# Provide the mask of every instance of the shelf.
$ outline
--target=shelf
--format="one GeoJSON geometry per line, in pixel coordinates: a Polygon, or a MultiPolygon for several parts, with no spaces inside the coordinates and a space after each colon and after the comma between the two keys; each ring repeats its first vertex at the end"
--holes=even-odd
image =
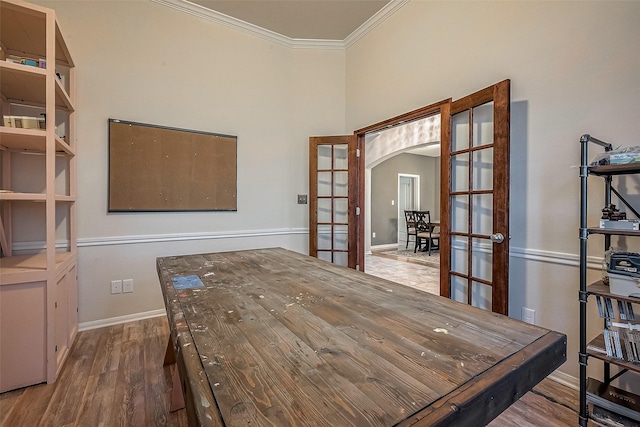
{"type": "Polygon", "coordinates": [[[601,281],[597,281],[587,287],[587,291],[589,294],[598,295],[606,297],[623,301],[628,301],[634,303],[640,303],[640,298],[626,296],[620,295],[610,292],[610,286],[606,285],[601,281]]]}
{"type": "Polygon", "coordinates": [[[635,236],[640,237],[640,231],[627,230],[607,229],[597,228],[587,228],[588,233],[591,234],[611,235],[628,236],[635,236]]]}
{"type": "MultiPolygon", "coordinates": [[[[47,280],[46,259],[46,253],[41,254],[14,256],[0,258],[0,286],[29,282],[43,281],[47,280]]],[[[68,252],[58,252],[55,254],[56,270],[56,274],[68,267],[69,264],[73,262],[75,258],[75,254],[68,252]]]]}
{"type": "Polygon", "coordinates": [[[56,152],[63,152],[70,156],[71,157],[75,156],[75,152],[68,143],[64,141],[59,137],[56,134],[55,138],[56,144],[56,152]]]}
{"type": "MultiPolygon", "coordinates": [[[[46,194],[38,193],[31,193],[9,192],[0,192],[0,201],[15,201],[38,202],[46,202],[46,194]]],[[[56,194],[54,198],[56,202],[75,202],[76,198],[75,196],[56,194]]]]}
{"type": "MultiPolygon", "coordinates": [[[[37,129],[25,129],[0,126],[0,149],[25,150],[45,153],[46,148],[46,131],[37,129]]],[[[70,156],[75,156],[74,152],[66,142],[56,136],[56,146],[55,150],[59,153],[65,153],[70,156]]]]}
{"type": "Polygon", "coordinates": [[[71,203],[76,201],[76,199],[74,196],[62,195],[56,195],[55,198],[56,202],[62,202],[71,203]]]}
{"type": "MultiPolygon", "coordinates": [[[[39,106],[44,108],[46,101],[46,78],[47,74],[46,70],[41,68],[19,64],[12,63],[4,61],[0,61],[0,93],[10,102],[24,103],[26,105],[39,106]]],[[[55,99],[55,104],[57,109],[73,112],[74,108],[69,96],[62,86],[60,81],[56,79],[55,90],[56,94],[55,99]]]]}
{"type": "Polygon", "coordinates": [[[0,61],[0,91],[4,97],[10,100],[15,100],[38,105],[44,105],[46,100],[46,70],[39,68],[20,64],[16,64],[4,61],[0,61]]]}
{"type": "Polygon", "coordinates": [[[600,334],[587,345],[587,351],[588,355],[597,358],[601,360],[635,372],[640,373],[640,364],[635,363],[631,362],[621,359],[613,358],[608,356],[605,349],[604,338],[603,334],[600,334]]]}
{"type": "Polygon", "coordinates": [[[590,174],[600,176],[629,174],[640,173],[640,163],[630,163],[632,164],[610,165],[596,166],[592,166],[588,168],[590,174]]]}
{"type": "MultiPolygon", "coordinates": [[[[0,26],[3,30],[2,34],[3,42],[9,52],[14,52],[37,59],[46,57],[46,17],[47,9],[36,5],[30,4],[26,7],[12,0],[3,0],[0,4],[0,26]]],[[[74,65],[63,37],[56,22],[56,63],[72,68],[74,65]]]]}
{"type": "Polygon", "coordinates": [[[70,98],[65,89],[64,89],[60,80],[57,79],[55,80],[56,84],[55,88],[56,92],[56,108],[72,112],[74,111],[74,108],[70,98]]]}
{"type": "Polygon", "coordinates": [[[42,202],[46,201],[46,194],[36,193],[31,193],[9,192],[0,192],[0,201],[27,201],[42,202]]]}
{"type": "MultiPolygon", "coordinates": [[[[607,299],[617,300],[618,304],[640,304],[640,298],[624,295],[619,295],[611,292],[610,286],[601,280],[588,285],[586,281],[588,266],[588,235],[605,235],[603,251],[608,250],[611,245],[610,236],[619,236],[640,237],[640,231],[611,229],[587,226],[588,202],[589,194],[588,189],[589,175],[605,177],[605,199],[610,203],[612,193],[616,195],[633,211],[631,207],[613,187],[611,177],[627,175],[640,174],[640,162],[627,164],[594,166],[588,165],[590,143],[610,151],[613,145],[595,138],[588,134],[583,134],[580,139],[581,170],[588,172],[580,174],[581,189],[580,194],[580,299],[580,320],[579,371],[580,386],[579,397],[579,426],[584,427],[591,425],[587,394],[587,363],[589,358],[598,359],[604,363],[604,372],[605,382],[609,382],[612,378],[609,366],[614,365],[624,370],[640,373],[640,363],[636,363],[623,359],[614,358],[607,355],[604,334],[609,331],[616,331],[617,324],[603,321],[605,330],[589,343],[587,337],[588,324],[587,311],[588,296],[593,295],[607,299]]],[[[624,341],[625,335],[621,334],[620,340],[622,355],[632,358],[626,351],[630,343],[624,341]]],[[[626,317],[619,313],[620,318],[626,317]]]]}

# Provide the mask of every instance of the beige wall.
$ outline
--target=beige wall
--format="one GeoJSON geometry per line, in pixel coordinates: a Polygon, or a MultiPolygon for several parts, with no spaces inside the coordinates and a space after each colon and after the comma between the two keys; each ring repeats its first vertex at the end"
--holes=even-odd
{"type": "MultiPolygon", "coordinates": [[[[61,26],[78,68],[79,251],[80,321],[86,323],[163,308],[154,268],[154,256],[161,255],[278,245],[305,252],[307,244],[307,205],[295,205],[295,194],[307,192],[307,136],[348,132],[446,98],[457,98],[506,78],[512,79],[512,201],[511,316],[519,317],[522,305],[535,309],[537,323],[569,334],[569,361],[562,370],[577,377],[577,256],[579,135],[589,133],[618,145],[637,145],[640,104],[640,26],[640,2],[441,2],[412,0],[345,51],[291,49],[146,1],[38,2],[57,9],[61,26]],[[107,214],[107,121],[108,117],[238,135],[238,213],[107,214]],[[109,296],[110,279],[134,278],[136,291],[128,295],[109,296]]],[[[600,191],[594,191],[592,219],[598,217],[600,191]]],[[[638,183],[631,180],[626,188],[637,189],[638,183]]]]}
{"type": "MultiPolygon", "coordinates": [[[[519,319],[522,305],[536,310],[536,323],[569,334],[568,361],[562,370],[577,377],[578,321],[578,211],[579,183],[577,165],[580,160],[578,140],[581,134],[588,133],[617,145],[637,145],[640,132],[640,85],[638,81],[640,74],[640,2],[441,2],[412,0],[347,50],[347,129],[356,129],[449,97],[458,98],[506,78],[512,81],[511,172],[511,315],[519,319]]],[[[590,218],[595,222],[601,209],[600,182],[594,178],[590,218]]],[[[599,257],[602,241],[596,238],[590,254],[599,257]]],[[[627,188],[634,192],[639,186],[635,179],[627,188]]],[[[594,321],[591,336],[601,323],[594,321]]]]}
{"type": "Polygon", "coordinates": [[[307,253],[308,205],[296,205],[296,194],[308,193],[308,137],[312,135],[341,134],[345,132],[345,52],[341,50],[315,50],[291,49],[149,1],[38,2],[56,9],[62,30],[77,67],[79,267],[80,299],[80,322],[84,323],[160,309],[163,305],[155,271],[155,256],[263,246],[282,246],[307,253]],[[238,212],[107,214],[108,117],[238,136],[238,212]],[[134,278],[134,294],[110,295],[110,280],[134,278]]]}

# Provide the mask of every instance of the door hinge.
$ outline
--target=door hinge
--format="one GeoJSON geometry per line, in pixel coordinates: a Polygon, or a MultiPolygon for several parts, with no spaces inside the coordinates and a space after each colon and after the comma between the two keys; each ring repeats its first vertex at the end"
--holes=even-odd
{"type": "Polygon", "coordinates": [[[359,216],[360,214],[360,207],[356,207],[356,215],[359,216]]]}
{"type": "Polygon", "coordinates": [[[358,147],[356,150],[356,157],[359,158],[360,156],[360,150],[358,147]]]}
{"type": "Polygon", "coordinates": [[[55,352],[59,351],[58,350],[58,346],[56,344],[55,348],[55,352]]]}
{"type": "Polygon", "coordinates": [[[58,309],[56,308],[58,308],[57,301],[54,303],[54,308],[58,309]]]}

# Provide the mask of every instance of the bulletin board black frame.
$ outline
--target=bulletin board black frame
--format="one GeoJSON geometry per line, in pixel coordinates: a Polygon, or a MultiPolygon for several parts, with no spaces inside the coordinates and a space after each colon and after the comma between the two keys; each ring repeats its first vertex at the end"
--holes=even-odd
{"type": "Polygon", "coordinates": [[[185,211],[237,211],[237,136],[228,135],[113,119],[109,119],[109,189],[108,212],[162,212],[185,211]]]}

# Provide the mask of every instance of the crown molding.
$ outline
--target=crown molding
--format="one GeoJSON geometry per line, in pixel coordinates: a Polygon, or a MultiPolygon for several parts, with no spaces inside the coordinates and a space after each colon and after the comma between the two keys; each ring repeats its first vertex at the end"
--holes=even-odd
{"type": "Polygon", "coordinates": [[[151,1],[194,16],[221,24],[239,31],[294,49],[344,50],[353,44],[386,18],[395,12],[410,0],[393,0],[364,23],[344,40],[301,39],[291,38],[213,10],[204,7],[186,0],[151,0],[151,1]]]}
{"type": "Polygon", "coordinates": [[[410,0],[392,0],[347,37],[344,41],[345,49],[351,46],[356,42],[374,28],[381,23],[387,18],[392,15],[408,2],[410,0]]]}

